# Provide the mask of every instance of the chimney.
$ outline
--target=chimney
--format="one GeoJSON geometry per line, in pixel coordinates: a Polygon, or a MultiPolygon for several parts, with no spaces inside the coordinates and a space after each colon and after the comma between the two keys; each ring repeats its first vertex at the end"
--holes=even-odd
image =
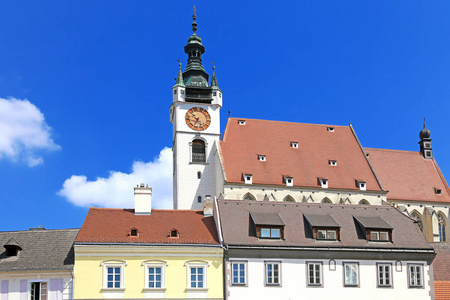
{"type": "Polygon", "coordinates": [[[212,216],[213,214],[213,200],[210,195],[206,195],[204,201],[203,215],[206,217],[208,216],[212,216]]]}
{"type": "Polygon", "coordinates": [[[141,184],[134,188],[135,210],[135,215],[151,215],[151,207],[152,189],[148,187],[148,185],[145,186],[143,182],[141,184]]]}

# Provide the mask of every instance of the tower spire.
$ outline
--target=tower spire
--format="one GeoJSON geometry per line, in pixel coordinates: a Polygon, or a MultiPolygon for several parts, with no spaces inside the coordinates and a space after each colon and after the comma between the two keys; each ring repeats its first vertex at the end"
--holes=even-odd
{"type": "Polygon", "coordinates": [[[196,9],[194,4],[193,11],[194,12],[192,18],[193,19],[192,28],[193,34],[196,34],[197,28],[196,17],[197,19],[196,14],[196,9]]]}
{"type": "Polygon", "coordinates": [[[419,135],[420,141],[419,143],[420,147],[420,151],[423,157],[427,159],[431,159],[433,157],[431,143],[431,137],[430,139],[431,134],[430,130],[426,129],[425,118],[424,119],[424,123],[423,128],[420,132],[419,135]]]}

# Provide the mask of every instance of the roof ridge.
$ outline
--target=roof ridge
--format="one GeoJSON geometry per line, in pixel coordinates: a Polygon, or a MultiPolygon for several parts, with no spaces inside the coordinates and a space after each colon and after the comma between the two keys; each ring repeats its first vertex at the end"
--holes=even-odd
{"type": "Polygon", "coordinates": [[[60,229],[51,229],[33,230],[28,229],[20,230],[4,231],[0,231],[0,234],[7,233],[13,233],[30,232],[44,232],[55,231],[59,231],[80,230],[80,228],[64,228],[60,229]]]}
{"type": "Polygon", "coordinates": [[[306,123],[290,121],[285,121],[271,120],[261,119],[247,118],[243,118],[229,117],[229,119],[244,120],[260,121],[269,122],[285,123],[290,124],[301,124],[308,125],[327,126],[342,127],[346,128],[350,126],[347,125],[343,125],[327,124],[310,123],[306,123]]]}
{"type": "Polygon", "coordinates": [[[377,148],[363,147],[364,149],[369,150],[382,151],[399,152],[407,152],[416,154],[420,154],[421,153],[417,151],[405,150],[389,149],[377,148]]]}

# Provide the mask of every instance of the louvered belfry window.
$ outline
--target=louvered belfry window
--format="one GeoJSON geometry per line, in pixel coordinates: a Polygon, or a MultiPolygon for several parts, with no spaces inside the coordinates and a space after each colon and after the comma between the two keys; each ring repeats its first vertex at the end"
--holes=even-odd
{"type": "Polygon", "coordinates": [[[192,162],[198,162],[202,163],[206,162],[205,145],[204,141],[197,139],[192,142],[192,162]]]}

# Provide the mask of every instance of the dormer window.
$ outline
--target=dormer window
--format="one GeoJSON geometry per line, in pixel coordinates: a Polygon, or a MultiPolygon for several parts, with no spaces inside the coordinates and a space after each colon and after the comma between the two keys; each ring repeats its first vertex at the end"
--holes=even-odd
{"type": "Polygon", "coordinates": [[[305,215],[304,216],[310,226],[313,234],[313,238],[317,240],[330,240],[332,241],[340,239],[340,225],[336,222],[332,216],[328,214],[320,215],[305,215]]]}
{"type": "Polygon", "coordinates": [[[356,184],[359,189],[365,191],[366,189],[366,182],[361,180],[356,180],[356,184]]]}
{"type": "Polygon", "coordinates": [[[172,229],[169,234],[169,237],[172,238],[177,238],[179,237],[178,232],[176,229],[172,229]]]}
{"type": "Polygon", "coordinates": [[[285,225],[278,213],[260,213],[250,212],[251,221],[252,220],[256,230],[256,237],[263,239],[284,239],[284,227],[285,225]]]}
{"type": "Polygon", "coordinates": [[[435,194],[441,195],[442,194],[442,190],[437,188],[434,188],[435,194]]]}
{"type": "Polygon", "coordinates": [[[266,161],[266,155],[258,155],[258,160],[261,161],[266,161]]]}
{"type": "Polygon", "coordinates": [[[298,142],[292,142],[291,140],[290,145],[292,148],[298,148],[298,142]]]}
{"type": "Polygon", "coordinates": [[[335,130],[335,128],[333,127],[327,127],[327,131],[332,132],[336,131],[335,130]]]}
{"type": "Polygon", "coordinates": [[[23,249],[19,243],[13,238],[11,238],[5,245],[4,243],[4,247],[6,251],[6,256],[10,256],[9,257],[13,256],[17,256],[22,249],[23,251],[23,249]]]}
{"type": "Polygon", "coordinates": [[[329,160],[328,163],[329,161],[329,165],[333,166],[337,166],[337,161],[335,160],[329,160]]]}
{"type": "Polygon", "coordinates": [[[137,237],[138,235],[138,230],[135,228],[134,228],[130,230],[130,234],[128,234],[132,237],[137,237]]]}
{"type": "Polygon", "coordinates": [[[374,242],[392,242],[392,227],[381,218],[379,217],[359,217],[354,216],[355,219],[360,226],[360,228],[365,232],[366,240],[374,242]]]}
{"type": "Polygon", "coordinates": [[[252,174],[243,174],[244,182],[246,184],[252,184],[252,174]]]}
{"type": "Polygon", "coordinates": [[[239,120],[238,123],[240,125],[245,125],[246,123],[246,121],[244,120],[239,120]]]}
{"type": "Polygon", "coordinates": [[[328,188],[328,179],[324,178],[318,178],[319,184],[322,188],[328,188]]]}
{"type": "Polygon", "coordinates": [[[285,182],[287,187],[288,186],[293,186],[293,177],[289,176],[284,176],[285,182]]]}

